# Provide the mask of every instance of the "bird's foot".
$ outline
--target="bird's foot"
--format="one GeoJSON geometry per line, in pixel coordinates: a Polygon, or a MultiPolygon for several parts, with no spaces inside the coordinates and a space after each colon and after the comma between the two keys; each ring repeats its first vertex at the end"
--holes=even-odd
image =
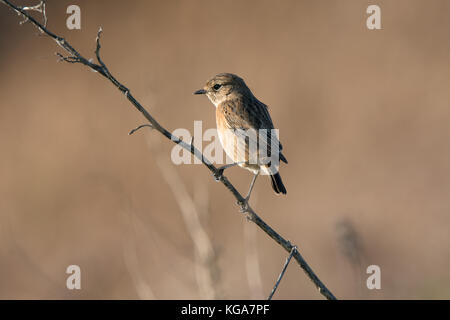
{"type": "Polygon", "coordinates": [[[218,168],[213,174],[214,177],[217,182],[221,181],[222,177],[223,179],[223,175],[224,169],[222,168],[218,168]]]}
{"type": "Polygon", "coordinates": [[[237,203],[237,204],[240,208],[240,212],[243,213],[247,213],[248,211],[249,206],[248,203],[248,198],[244,198],[242,201],[238,200],[237,203]]]}
{"type": "Polygon", "coordinates": [[[222,179],[224,170],[228,168],[233,167],[240,164],[245,163],[243,162],[236,162],[238,163],[233,163],[225,165],[216,169],[216,170],[213,174],[214,177],[216,181],[220,181],[222,179]]]}

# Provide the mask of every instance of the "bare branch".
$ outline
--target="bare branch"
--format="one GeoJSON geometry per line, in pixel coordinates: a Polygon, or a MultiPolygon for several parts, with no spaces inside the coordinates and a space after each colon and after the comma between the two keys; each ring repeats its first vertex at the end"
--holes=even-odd
{"type": "Polygon", "coordinates": [[[286,271],[291,259],[296,251],[297,251],[297,248],[298,247],[294,246],[291,251],[291,252],[286,260],[282,270],[270,295],[269,294],[268,300],[271,300],[274,294],[278,287],[278,286],[282,279],[286,271]]]}
{"type": "Polygon", "coordinates": [[[50,31],[42,24],[32,17],[27,11],[13,4],[8,0],[0,0],[0,2],[6,5],[22,16],[34,25],[43,33],[47,35],[51,38],[64,50],[68,53],[68,57],[59,56],[64,61],[72,63],[79,63],[84,65],[99,73],[113,83],[115,87],[121,91],[131,103],[149,122],[152,127],[166,137],[190,152],[202,162],[214,175],[219,177],[219,181],[232,193],[241,209],[246,215],[248,219],[257,225],[268,235],[294,257],[297,262],[317,288],[322,295],[328,299],[336,299],[335,297],[322,282],[313,271],[301,255],[298,250],[294,250],[294,246],[263,221],[247,203],[244,198],[224,175],[220,174],[219,170],[194,146],[183,141],[161,126],[139,102],[134,97],[130,92],[130,90],[117,80],[110,72],[100,57],[100,36],[103,30],[100,28],[97,34],[96,43],[96,53],[98,64],[94,63],[90,60],[86,59],[63,38],[50,31]]]}

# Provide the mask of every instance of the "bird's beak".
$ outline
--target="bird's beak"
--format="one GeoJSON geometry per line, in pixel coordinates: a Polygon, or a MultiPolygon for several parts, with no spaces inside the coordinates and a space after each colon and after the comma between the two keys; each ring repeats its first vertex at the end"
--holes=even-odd
{"type": "Polygon", "coordinates": [[[206,94],[206,90],[202,89],[198,90],[193,93],[196,95],[202,94],[206,94]]]}

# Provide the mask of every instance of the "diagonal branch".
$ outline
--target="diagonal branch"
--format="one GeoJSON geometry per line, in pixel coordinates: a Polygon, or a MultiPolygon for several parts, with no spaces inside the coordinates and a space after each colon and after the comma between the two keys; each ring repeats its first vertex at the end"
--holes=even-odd
{"type": "MultiPolygon", "coordinates": [[[[156,130],[166,137],[190,152],[204,164],[214,175],[219,177],[219,181],[233,194],[241,208],[241,211],[245,213],[248,219],[257,225],[270,237],[292,255],[306,274],[325,298],[333,300],[336,298],[321,281],[307,263],[295,246],[293,245],[262,220],[250,206],[246,202],[243,196],[239,193],[231,182],[225,176],[221,175],[219,171],[208,159],[203,156],[201,152],[190,143],[186,143],[178,137],[174,135],[158,123],[150,114],[134,97],[130,92],[130,90],[117,80],[110,72],[100,57],[100,39],[102,32],[101,27],[97,33],[95,54],[96,52],[97,63],[85,58],[63,38],[53,33],[29,14],[26,9],[13,4],[8,0],[0,0],[4,4],[38,28],[41,33],[46,35],[53,39],[68,55],[57,54],[63,61],[82,64],[97,72],[110,81],[118,89],[122,92],[131,103],[147,120],[152,128],[156,130]]],[[[45,6],[41,6],[42,15],[44,16],[44,21],[47,21],[45,6]]]]}

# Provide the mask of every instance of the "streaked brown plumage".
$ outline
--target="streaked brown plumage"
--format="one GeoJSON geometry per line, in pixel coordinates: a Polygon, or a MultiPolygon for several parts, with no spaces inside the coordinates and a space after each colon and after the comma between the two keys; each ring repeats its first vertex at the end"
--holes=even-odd
{"type": "Polygon", "coordinates": [[[286,189],[278,172],[279,160],[288,163],[281,151],[282,147],[276,135],[271,132],[274,127],[267,106],[255,97],[242,79],[234,74],[223,73],[217,75],[207,82],[203,89],[196,91],[195,94],[206,94],[210,100],[216,107],[216,121],[219,138],[224,150],[234,163],[253,172],[254,176],[247,199],[249,198],[255,180],[260,171],[271,176],[273,190],[277,193],[286,194],[286,189]],[[254,134],[249,134],[244,141],[243,132],[254,132],[254,134]],[[243,148],[237,147],[238,143],[243,143],[243,148]],[[260,150],[267,150],[267,157],[264,158],[265,153],[260,150]],[[258,131],[265,128],[268,133],[258,131]],[[252,143],[258,147],[256,149],[252,148],[252,143]],[[264,162],[263,159],[268,160],[268,156],[271,162],[264,162]],[[276,150],[271,150],[274,145],[276,150]]]}

